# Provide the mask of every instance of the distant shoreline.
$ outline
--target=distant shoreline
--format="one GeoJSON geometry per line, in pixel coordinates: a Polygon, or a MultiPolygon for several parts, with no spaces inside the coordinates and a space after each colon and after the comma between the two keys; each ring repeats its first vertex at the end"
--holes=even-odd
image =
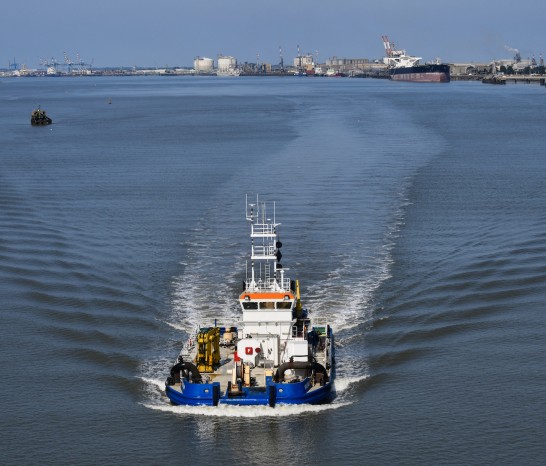
{"type": "MultiPolygon", "coordinates": [[[[14,75],[11,71],[0,72],[0,78],[74,78],[97,77],[136,77],[143,76],[176,77],[192,78],[197,77],[216,77],[229,80],[238,78],[217,76],[215,72],[207,73],[196,73],[191,70],[119,70],[99,70],[88,73],[61,73],[49,75],[44,72],[30,71],[20,75],[14,75]]],[[[500,85],[520,83],[546,85],[546,75],[532,75],[519,74],[509,75],[500,73],[495,75],[489,74],[451,74],[451,81],[479,81],[483,83],[500,85]]],[[[273,72],[263,73],[242,72],[239,77],[263,77],[324,78],[330,79],[347,77],[352,78],[389,79],[389,73],[382,71],[342,73],[334,77],[322,75],[308,75],[298,76],[292,71],[277,71],[273,72]]]]}

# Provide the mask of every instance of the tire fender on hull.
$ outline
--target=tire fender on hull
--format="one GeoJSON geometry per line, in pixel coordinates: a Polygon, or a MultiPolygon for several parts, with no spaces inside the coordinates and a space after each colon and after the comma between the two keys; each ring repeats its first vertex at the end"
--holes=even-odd
{"type": "Polygon", "coordinates": [[[321,383],[326,383],[328,380],[328,374],[325,368],[320,364],[316,362],[290,361],[284,363],[279,366],[275,374],[274,378],[275,382],[280,382],[284,381],[284,375],[286,370],[295,369],[305,369],[307,372],[307,376],[313,372],[323,375],[321,383]]]}
{"type": "Polygon", "coordinates": [[[185,379],[189,380],[193,383],[202,383],[202,377],[199,371],[195,365],[190,362],[179,362],[172,367],[170,373],[175,382],[176,383],[180,382],[180,372],[182,372],[185,379]]]}

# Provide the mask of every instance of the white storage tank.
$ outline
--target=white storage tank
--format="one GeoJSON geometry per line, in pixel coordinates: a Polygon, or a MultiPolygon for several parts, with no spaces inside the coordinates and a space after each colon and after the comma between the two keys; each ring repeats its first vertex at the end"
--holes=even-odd
{"type": "Polygon", "coordinates": [[[219,56],[217,61],[218,61],[217,67],[218,66],[218,71],[228,71],[236,68],[237,66],[237,59],[231,56],[219,56]]]}
{"type": "Polygon", "coordinates": [[[214,65],[213,59],[208,58],[204,57],[196,57],[194,61],[194,69],[198,72],[209,72],[213,70],[213,63],[214,65]]]}

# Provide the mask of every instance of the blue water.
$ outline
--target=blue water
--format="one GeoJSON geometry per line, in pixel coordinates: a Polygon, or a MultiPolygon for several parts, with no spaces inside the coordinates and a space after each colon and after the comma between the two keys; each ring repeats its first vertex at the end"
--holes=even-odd
{"type": "Polygon", "coordinates": [[[546,241],[546,123],[544,87],[529,85],[486,86],[480,83],[410,84],[364,79],[276,78],[94,78],[0,79],[0,291],[1,307],[0,464],[209,464],[219,461],[229,464],[543,464],[546,460],[543,432],[546,421],[545,323],[546,241]],[[235,318],[248,247],[244,194],[255,193],[277,202],[276,216],[282,222],[283,264],[301,282],[304,303],[317,316],[329,319],[336,330],[338,372],[335,402],[320,407],[203,408],[171,406],[162,391],[164,380],[188,330],[208,317],[235,318]],[[39,104],[55,121],[49,127],[30,127],[30,112],[39,104]]]}

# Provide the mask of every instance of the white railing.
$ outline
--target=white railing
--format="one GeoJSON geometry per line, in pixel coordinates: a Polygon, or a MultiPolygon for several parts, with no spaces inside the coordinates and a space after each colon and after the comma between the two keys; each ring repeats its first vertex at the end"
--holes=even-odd
{"type": "Polygon", "coordinates": [[[305,340],[307,337],[308,330],[305,326],[302,330],[298,331],[298,327],[295,325],[291,327],[292,339],[297,340],[305,340]]]}
{"type": "Polygon", "coordinates": [[[266,224],[258,223],[252,225],[252,235],[266,235],[270,236],[273,235],[277,236],[276,235],[275,231],[276,225],[272,224],[266,224]]]}
{"type": "Polygon", "coordinates": [[[265,256],[269,257],[273,259],[276,257],[275,252],[276,254],[276,249],[274,245],[254,245],[252,249],[252,255],[255,256],[265,256]]]}
{"type": "Polygon", "coordinates": [[[290,290],[290,279],[285,277],[282,281],[274,278],[258,279],[255,284],[255,286],[251,286],[253,281],[248,277],[245,281],[245,290],[266,291],[278,291],[279,289],[284,290],[287,292],[290,290]]]}
{"type": "Polygon", "coordinates": [[[190,356],[195,347],[200,326],[198,324],[190,334],[188,338],[185,342],[179,355],[183,358],[186,359],[190,358],[190,356]]]}

